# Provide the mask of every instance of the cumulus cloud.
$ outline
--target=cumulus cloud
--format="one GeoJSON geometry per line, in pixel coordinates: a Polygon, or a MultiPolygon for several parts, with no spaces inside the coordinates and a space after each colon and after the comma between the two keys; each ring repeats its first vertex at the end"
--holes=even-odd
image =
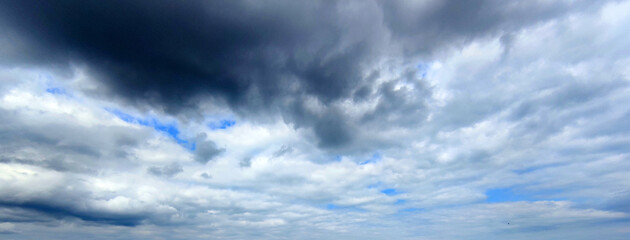
{"type": "Polygon", "coordinates": [[[3,4],[3,28],[10,33],[3,42],[10,47],[5,58],[9,65],[31,64],[65,66],[76,64],[85,65],[107,90],[95,93],[123,98],[130,103],[147,103],[171,113],[187,113],[199,107],[199,101],[215,101],[229,106],[238,113],[248,115],[280,111],[286,114],[285,119],[299,126],[306,125],[312,128],[323,147],[333,147],[349,143],[357,136],[353,132],[353,119],[349,119],[343,110],[330,109],[325,105],[346,100],[365,87],[379,86],[377,80],[365,75],[383,75],[382,62],[388,59],[407,59],[410,53],[427,55],[455,44],[464,44],[477,37],[491,36],[502,31],[513,31],[565,13],[571,10],[597,6],[589,1],[549,3],[543,2],[520,4],[491,1],[478,1],[464,4],[450,1],[418,3],[401,1],[390,3],[372,2],[292,3],[273,1],[264,4],[247,1],[216,2],[194,1],[175,4],[169,1],[87,3],[82,1],[68,1],[53,5],[42,5],[35,1],[3,4]],[[312,113],[302,102],[308,99],[325,107],[323,112],[312,113]]]}
{"type": "Polygon", "coordinates": [[[628,231],[628,177],[629,115],[630,77],[627,45],[630,1],[370,1],[292,2],[124,1],[90,2],[69,0],[45,4],[37,1],[0,2],[0,80],[0,235],[16,239],[69,239],[101,237],[105,239],[218,239],[484,239],[496,237],[514,239],[588,239],[597,238],[622,239],[628,231]]]}

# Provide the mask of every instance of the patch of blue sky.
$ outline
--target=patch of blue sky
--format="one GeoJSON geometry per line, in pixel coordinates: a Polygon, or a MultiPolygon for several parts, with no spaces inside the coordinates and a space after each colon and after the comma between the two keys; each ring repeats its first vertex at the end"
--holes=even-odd
{"type": "Polygon", "coordinates": [[[376,163],[382,160],[382,155],[381,157],[380,153],[374,153],[372,157],[369,159],[365,161],[359,163],[359,165],[364,165],[372,163],[376,163]]]}
{"type": "Polygon", "coordinates": [[[530,200],[526,196],[518,195],[520,194],[515,194],[511,188],[499,188],[497,189],[491,189],[487,191],[486,192],[486,202],[492,203],[505,202],[526,201],[530,200]]]}
{"type": "Polygon", "coordinates": [[[429,65],[420,63],[420,64],[417,65],[418,70],[420,71],[420,75],[422,78],[426,78],[428,71],[429,67],[430,67],[429,65]]]}
{"type": "Polygon", "coordinates": [[[116,109],[112,109],[106,108],[107,111],[113,114],[123,121],[144,126],[151,127],[156,131],[164,133],[171,137],[175,142],[189,150],[193,151],[197,148],[194,142],[190,142],[179,137],[180,132],[175,124],[166,124],[161,122],[157,119],[152,117],[148,118],[141,118],[133,116],[116,109]]]}
{"type": "Polygon", "coordinates": [[[126,122],[131,123],[135,123],[139,124],[136,118],[119,110],[113,109],[105,108],[105,110],[113,114],[120,119],[126,122]]]}
{"type": "Polygon", "coordinates": [[[47,87],[46,92],[57,95],[66,95],[67,93],[64,89],[60,88],[48,88],[47,87]]]}
{"type": "Polygon", "coordinates": [[[49,87],[48,89],[47,87],[45,91],[50,94],[63,96],[72,98],[73,96],[67,91],[63,88],[57,87],[49,87]]]}
{"type": "Polygon", "coordinates": [[[47,73],[41,73],[38,75],[38,79],[44,83],[48,87],[44,90],[48,93],[56,95],[62,95],[71,97],[71,96],[67,90],[61,87],[54,85],[58,85],[54,80],[53,76],[47,73]]]}
{"type": "Polygon", "coordinates": [[[231,119],[224,119],[226,120],[221,120],[218,122],[212,122],[208,124],[208,127],[212,130],[226,129],[231,127],[235,125],[236,123],[236,121],[231,119]]]}
{"type": "Polygon", "coordinates": [[[419,208],[403,208],[405,209],[401,209],[397,212],[404,213],[413,213],[422,211],[425,209],[419,208]]]}
{"type": "Polygon", "coordinates": [[[495,189],[490,189],[486,191],[486,202],[491,203],[509,202],[526,201],[542,201],[547,200],[553,201],[568,200],[565,198],[552,197],[564,191],[556,189],[550,190],[526,191],[515,191],[514,188],[497,188],[495,189]]]}
{"type": "Polygon", "coordinates": [[[402,193],[404,192],[401,192],[394,188],[386,188],[388,189],[384,189],[380,191],[382,193],[388,196],[394,196],[402,193]]]}
{"type": "Polygon", "coordinates": [[[408,202],[406,201],[408,200],[402,199],[397,199],[394,204],[398,205],[402,205],[408,202]]]}

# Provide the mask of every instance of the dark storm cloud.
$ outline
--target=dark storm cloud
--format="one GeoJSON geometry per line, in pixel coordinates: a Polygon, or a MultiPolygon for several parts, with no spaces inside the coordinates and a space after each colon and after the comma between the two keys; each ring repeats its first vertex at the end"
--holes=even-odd
{"type": "MultiPolygon", "coordinates": [[[[193,1],[185,2],[163,1],[121,1],[101,2],[63,1],[55,3],[44,3],[36,1],[21,2],[5,3],[3,13],[20,40],[24,39],[39,47],[34,52],[25,48],[26,55],[45,54],[36,59],[48,59],[84,62],[100,74],[103,81],[116,93],[128,98],[139,98],[156,97],[155,101],[166,106],[170,111],[176,111],[192,97],[204,93],[216,94],[235,105],[247,100],[246,93],[254,88],[262,96],[261,101],[271,100],[277,94],[282,94],[286,87],[283,81],[293,78],[303,84],[303,90],[331,100],[341,97],[350,87],[355,69],[354,65],[364,50],[359,45],[333,56],[328,56],[340,35],[340,29],[335,29],[334,5],[314,4],[293,4],[289,2],[258,4],[254,2],[232,1],[193,1]]],[[[20,52],[15,54],[23,57],[25,52],[20,52]]]]}
{"type": "MultiPolygon", "coordinates": [[[[107,94],[134,103],[148,104],[174,114],[197,109],[199,98],[208,97],[223,102],[242,115],[282,112],[286,120],[298,126],[312,128],[322,147],[336,147],[354,142],[353,126],[342,110],[330,109],[312,119],[300,102],[308,95],[325,104],[350,98],[359,99],[368,95],[373,78],[364,78],[364,72],[390,49],[405,49],[407,55],[427,54],[455,42],[463,43],[474,38],[506,30],[511,31],[567,11],[571,6],[565,3],[534,4],[506,1],[429,1],[425,3],[401,1],[363,2],[329,1],[321,2],[299,1],[75,1],[2,1],[0,7],[0,28],[6,35],[0,42],[3,46],[3,65],[20,65],[67,66],[72,63],[86,66],[107,88],[107,94]]],[[[405,101],[385,88],[378,93],[386,95],[381,103],[377,112],[366,117],[372,119],[396,119],[400,113],[410,109],[398,110],[396,101],[405,101]]],[[[403,117],[402,121],[417,121],[403,117]]]]}

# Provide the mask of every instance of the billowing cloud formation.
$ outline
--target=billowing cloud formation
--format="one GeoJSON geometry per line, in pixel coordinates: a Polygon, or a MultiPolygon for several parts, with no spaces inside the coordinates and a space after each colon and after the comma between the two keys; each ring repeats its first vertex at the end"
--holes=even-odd
{"type": "MultiPolygon", "coordinates": [[[[457,1],[399,2],[301,2],[271,1],[264,3],[248,1],[190,1],[179,3],[168,1],[111,1],[103,2],[63,1],[57,4],[42,4],[36,0],[3,4],[3,30],[8,33],[3,44],[10,47],[4,54],[11,64],[67,65],[84,64],[108,90],[106,94],[121,97],[131,103],[144,102],[172,113],[179,113],[199,107],[199,101],[218,101],[231,107],[240,114],[264,113],[280,111],[285,114],[285,119],[299,127],[312,127],[322,147],[340,147],[359,137],[353,133],[351,120],[343,111],[327,105],[351,99],[375,98],[368,93],[379,91],[379,76],[383,78],[385,67],[400,66],[400,62],[388,64],[388,60],[407,60],[408,56],[424,55],[481,37],[511,32],[568,11],[573,7],[591,7],[587,2],[563,3],[507,3],[503,1],[477,1],[462,3],[457,1]],[[302,101],[325,105],[323,109],[311,109],[302,101]]],[[[423,121],[421,114],[408,116],[414,122],[423,121]]],[[[386,102],[390,109],[398,107],[396,103],[386,102]]],[[[387,110],[369,114],[388,115],[387,110]]]]}
{"type": "Polygon", "coordinates": [[[332,1],[326,2],[278,1],[96,1],[0,1],[0,83],[0,235],[4,239],[76,238],[135,239],[482,239],[494,238],[521,239],[625,239],[628,235],[630,187],[628,154],[630,102],[628,30],[630,2],[618,1],[332,1]]]}

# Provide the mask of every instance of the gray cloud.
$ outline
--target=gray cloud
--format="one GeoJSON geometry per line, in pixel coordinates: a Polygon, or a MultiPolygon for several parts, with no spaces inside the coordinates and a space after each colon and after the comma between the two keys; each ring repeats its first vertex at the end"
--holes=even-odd
{"type": "Polygon", "coordinates": [[[385,23],[394,35],[403,42],[406,49],[412,52],[430,52],[443,46],[445,42],[452,44],[464,44],[471,39],[489,34],[500,34],[514,32],[525,26],[538,23],[552,18],[556,18],[574,10],[583,10],[599,6],[600,2],[584,1],[562,2],[509,2],[497,0],[476,0],[463,3],[458,1],[428,1],[424,2],[404,1],[390,1],[378,2],[383,9],[385,23]]]}
{"type": "MultiPolygon", "coordinates": [[[[283,103],[304,101],[304,96],[311,97],[325,105],[362,95],[373,79],[363,77],[366,72],[372,71],[377,59],[385,57],[405,58],[417,54],[430,54],[453,44],[463,44],[477,38],[505,31],[511,32],[573,10],[597,5],[584,0],[573,3],[511,3],[500,1],[475,1],[464,3],[455,1],[416,3],[411,1],[351,3],[343,1],[324,3],[300,3],[273,1],[262,4],[245,1],[216,2],[194,1],[175,3],[168,1],[155,1],[91,3],[82,1],[66,1],[44,5],[35,1],[3,2],[1,25],[9,34],[2,41],[11,47],[3,59],[9,65],[35,64],[49,66],[84,65],[108,90],[106,94],[125,99],[130,103],[147,103],[171,113],[181,113],[197,107],[199,97],[214,99],[224,103],[243,115],[283,113],[286,119],[298,125],[312,128],[322,147],[338,148],[348,144],[357,136],[344,113],[336,110],[323,114],[315,121],[304,121],[304,117],[292,116],[304,112],[299,103],[285,109],[283,103]]],[[[369,116],[379,119],[397,119],[396,113],[384,110],[369,116]]],[[[396,100],[386,96],[380,108],[396,108],[396,100]]]]}
{"type": "Polygon", "coordinates": [[[251,157],[246,157],[240,160],[242,161],[239,161],[239,166],[242,168],[250,167],[251,165],[251,157]]]}
{"type": "Polygon", "coordinates": [[[128,150],[140,144],[140,139],[149,135],[147,131],[130,131],[124,127],[108,126],[92,127],[86,128],[68,123],[67,119],[31,119],[20,114],[2,109],[0,113],[5,124],[0,129],[2,154],[0,154],[3,162],[12,162],[40,166],[58,171],[81,172],[96,172],[99,165],[104,166],[108,164],[99,164],[100,160],[106,159],[113,163],[119,161],[128,161],[123,157],[128,154],[128,150]],[[98,138],[86,138],[86,136],[101,136],[98,138]],[[36,150],[36,154],[29,154],[32,150],[36,150]],[[14,154],[20,151],[24,154],[14,154]]]}
{"type": "Polygon", "coordinates": [[[195,145],[196,143],[195,156],[195,160],[200,163],[205,164],[220,154],[225,151],[225,149],[217,147],[214,142],[206,139],[206,133],[202,133],[197,135],[195,145]]]}
{"type": "MultiPolygon", "coordinates": [[[[172,163],[172,164],[160,167],[156,166],[154,166],[147,168],[147,172],[153,175],[158,176],[172,177],[183,171],[183,170],[182,166],[176,163],[172,163]]],[[[208,178],[207,174],[203,176],[208,178]]]]}
{"type": "Polygon", "coordinates": [[[557,2],[453,1],[382,1],[284,2],[280,1],[184,2],[151,1],[102,3],[65,1],[52,3],[0,1],[0,51],[0,232],[13,239],[75,239],[79,238],[126,239],[285,239],[435,239],[558,239],[622,238],[628,219],[628,133],[628,75],[628,2],[584,1],[557,2]],[[132,121],[111,111],[117,109],[141,117],[132,121]],[[232,123],[222,128],[212,124],[226,119],[232,123]]]}
{"type": "Polygon", "coordinates": [[[273,157],[280,157],[286,154],[292,153],[295,150],[290,146],[286,145],[282,145],[277,151],[273,153],[273,157]]]}

